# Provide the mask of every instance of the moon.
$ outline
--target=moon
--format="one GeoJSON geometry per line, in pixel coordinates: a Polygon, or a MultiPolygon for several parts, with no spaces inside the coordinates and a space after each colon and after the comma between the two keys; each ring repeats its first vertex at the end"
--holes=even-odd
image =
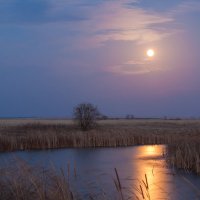
{"type": "Polygon", "coordinates": [[[152,49],[148,49],[146,53],[148,57],[153,57],[155,55],[155,51],[152,49]]]}

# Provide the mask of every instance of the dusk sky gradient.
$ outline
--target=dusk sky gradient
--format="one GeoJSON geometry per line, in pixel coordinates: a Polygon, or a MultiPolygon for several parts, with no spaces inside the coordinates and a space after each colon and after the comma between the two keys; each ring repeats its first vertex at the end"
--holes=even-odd
{"type": "Polygon", "coordinates": [[[0,117],[70,117],[74,106],[82,102],[90,102],[96,105],[103,114],[110,116],[124,116],[129,113],[141,117],[200,117],[200,9],[200,0],[194,0],[85,0],[0,0],[0,89],[1,93],[0,104],[0,117]],[[150,48],[155,50],[154,58],[148,59],[145,52],[150,48]]]}

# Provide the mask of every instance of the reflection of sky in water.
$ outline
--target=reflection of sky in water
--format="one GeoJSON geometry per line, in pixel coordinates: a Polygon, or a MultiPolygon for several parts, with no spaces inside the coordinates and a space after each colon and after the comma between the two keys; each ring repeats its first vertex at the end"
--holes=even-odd
{"type": "Polygon", "coordinates": [[[54,165],[58,169],[61,167],[67,170],[68,163],[70,164],[71,180],[71,184],[79,188],[79,192],[85,195],[89,192],[100,193],[102,194],[102,190],[106,192],[112,199],[116,198],[112,196],[116,191],[114,184],[113,177],[115,179],[114,168],[117,168],[121,181],[123,186],[127,188],[125,194],[128,196],[132,196],[136,195],[141,197],[140,184],[142,187],[145,195],[147,191],[143,182],[145,182],[145,173],[148,181],[148,190],[151,200],[163,199],[182,200],[187,199],[185,200],[195,199],[196,192],[185,179],[186,178],[198,187],[200,186],[200,178],[190,174],[174,175],[167,167],[163,155],[166,147],[161,145],[154,146],[146,145],[147,146],[142,146],[122,148],[104,148],[90,149],[92,148],[84,149],[65,149],[42,151],[30,151],[10,153],[4,153],[0,154],[1,165],[5,161],[13,157],[13,155],[21,159],[25,159],[32,164],[38,164],[47,167],[54,165]],[[76,167],[77,174],[77,178],[74,177],[74,167],[76,167]]]}

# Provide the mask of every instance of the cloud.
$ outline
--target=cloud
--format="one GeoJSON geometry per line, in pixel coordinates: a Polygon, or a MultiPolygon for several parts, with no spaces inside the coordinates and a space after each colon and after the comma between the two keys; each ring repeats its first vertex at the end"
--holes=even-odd
{"type": "Polygon", "coordinates": [[[177,16],[180,12],[191,12],[200,8],[200,3],[196,1],[187,2],[187,1],[175,6],[174,5],[175,9],[171,8],[164,12],[159,12],[148,9],[144,7],[139,7],[140,5],[138,0],[132,1],[127,0],[125,1],[120,0],[118,1],[113,1],[100,1],[97,7],[87,7],[87,13],[90,13],[88,20],[83,21],[78,23],[78,27],[71,27],[76,29],[77,31],[81,31],[83,35],[79,37],[77,41],[81,48],[88,48],[100,46],[104,45],[108,41],[128,41],[133,42],[137,45],[143,44],[147,44],[159,41],[172,35],[183,33],[182,26],[178,27],[177,16]],[[127,6],[127,5],[131,3],[131,6],[127,6]]]}
{"type": "Polygon", "coordinates": [[[117,2],[110,1],[101,5],[99,9],[95,10],[95,14],[91,20],[92,22],[93,28],[99,40],[104,41],[111,40],[132,41],[136,41],[141,43],[144,42],[149,42],[156,41],[161,39],[170,33],[168,27],[164,28],[166,24],[173,23],[174,19],[172,17],[159,14],[154,12],[146,11],[136,6],[132,6],[132,9],[128,9],[121,0],[117,2]],[[163,28],[159,29],[159,27],[161,24],[163,28]]]}
{"type": "Polygon", "coordinates": [[[148,60],[131,60],[124,63],[120,65],[113,66],[107,67],[107,71],[113,73],[123,75],[139,75],[146,74],[157,71],[162,71],[163,69],[159,67],[156,66],[155,63],[153,63],[147,59],[148,60]]]}
{"type": "MultiPolygon", "coordinates": [[[[179,31],[176,25],[176,30],[174,27],[175,20],[174,13],[171,11],[163,13],[157,12],[140,7],[139,6],[138,0],[121,0],[117,1],[109,0],[67,0],[69,1],[57,0],[0,0],[0,24],[10,24],[23,25],[29,27],[33,25],[41,25],[48,24],[48,30],[55,29],[62,31],[63,37],[58,39],[65,43],[65,41],[71,41],[72,45],[72,48],[90,48],[104,45],[108,41],[129,41],[134,42],[137,44],[146,44],[161,40],[179,31]]],[[[192,9],[198,2],[196,4],[189,3],[181,4],[177,10],[192,9]]]]}
{"type": "MultiPolygon", "coordinates": [[[[62,33],[60,37],[55,40],[68,46],[70,40],[72,49],[88,49],[104,45],[108,41],[131,41],[139,44],[152,42],[160,40],[172,34],[176,31],[168,26],[174,21],[172,16],[160,14],[137,7],[137,0],[132,0],[133,5],[130,10],[125,3],[131,1],[96,0],[91,1],[87,0],[67,0],[69,1],[57,0],[0,0],[0,24],[8,24],[27,27],[30,30],[38,31],[38,33],[45,32],[45,30],[62,33]]],[[[47,34],[39,34],[43,36],[47,34]]]]}
{"type": "MultiPolygon", "coordinates": [[[[137,0],[131,2],[133,3],[130,10],[125,3],[131,1],[121,1],[123,0],[115,1],[109,0],[107,1],[96,1],[91,5],[86,1],[74,1],[73,7],[75,4],[82,12],[87,13],[87,20],[78,21],[75,23],[67,24],[66,30],[67,29],[77,33],[76,37],[73,41],[73,48],[79,48],[84,49],[101,46],[110,41],[129,41],[134,42],[138,44],[142,44],[149,43],[161,40],[177,32],[178,31],[170,26],[174,23],[174,18],[170,15],[166,14],[158,13],[152,11],[148,11],[142,8],[138,7],[137,0]]],[[[74,9],[74,13],[76,13],[74,9]]]]}

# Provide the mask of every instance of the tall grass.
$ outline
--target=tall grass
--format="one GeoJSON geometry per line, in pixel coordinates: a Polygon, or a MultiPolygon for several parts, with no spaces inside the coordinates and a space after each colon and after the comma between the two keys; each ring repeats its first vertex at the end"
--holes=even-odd
{"type": "Polygon", "coordinates": [[[119,199],[121,200],[130,199],[134,199],[141,200],[139,199],[147,200],[151,200],[150,192],[149,189],[149,185],[146,173],[145,175],[145,179],[139,180],[137,180],[137,183],[133,186],[131,187],[134,187],[134,190],[129,190],[132,188],[129,188],[123,187],[120,179],[119,174],[116,168],[114,169],[116,177],[114,180],[115,186],[118,193],[119,199]]]}
{"type": "Polygon", "coordinates": [[[38,167],[32,167],[21,161],[22,162],[14,163],[13,167],[1,168],[0,171],[0,199],[5,200],[63,200],[73,200],[75,199],[74,195],[71,191],[67,179],[62,171],[59,173],[54,170],[45,170],[38,167]]]}
{"type": "Polygon", "coordinates": [[[179,142],[175,143],[170,143],[168,146],[167,156],[167,160],[170,165],[171,166],[180,169],[182,169],[189,172],[190,171],[194,172],[199,175],[200,175],[200,141],[198,141],[188,138],[188,140],[180,140],[179,142]]]}
{"type": "Polygon", "coordinates": [[[182,124],[178,121],[173,122],[157,121],[136,121],[129,122],[132,120],[122,121],[118,121],[100,122],[100,125],[96,129],[84,132],[79,130],[71,124],[39,123],[11,125],[0,125],[0,151],[12,151],[16,150],[39,149],[59,148],[70,147],[111,147],[126,146],[148,144],[168,144],[173,142],[183,137],[187,137],[191,135],[196,135],[196,128],[199,132],[200,122],[193,124],[185,122],[182,124]]]}

